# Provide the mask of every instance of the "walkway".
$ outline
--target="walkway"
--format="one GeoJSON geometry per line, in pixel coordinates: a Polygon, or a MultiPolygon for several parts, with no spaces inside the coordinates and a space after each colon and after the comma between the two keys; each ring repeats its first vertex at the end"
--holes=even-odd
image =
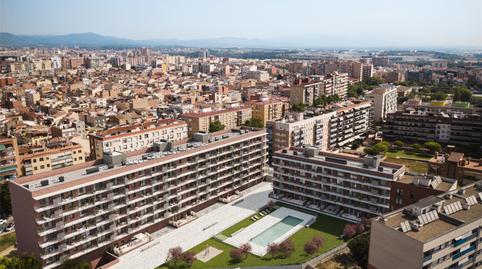
{"type": "Polygon", "coordinates": [[[114,269],[153,269],[165,262],[170,248],[180,246],[183,250],[187,250],[201,243],[253,214],[261,207],[267,204],[269,199],[267,195],[271,192],[272,188],[270,183],[263,182],[247,190],[245,195],[239,199],[205,214],[192,222],[170,232],[166,233],[147,244],[120,257],[118,263],[111,267],[114,269]]]}

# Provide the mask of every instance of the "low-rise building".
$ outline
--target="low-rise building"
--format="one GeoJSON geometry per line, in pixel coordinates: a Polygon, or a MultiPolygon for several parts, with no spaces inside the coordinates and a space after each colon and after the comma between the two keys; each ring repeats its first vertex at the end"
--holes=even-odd
{"type": "Polygon", "coordinates": [[[432,158],[428,162],[428,174],[438,175],[442,177],[452,178],[457,180],[461,185],[465,185],[473,183],[482,180],[482,159],[475,159],[468,157],[466,157],[464,153],[456,152],[452,152],[449,154],[437,154],[432,158]]]}
{"type": "Polygon", "coordinates": [[[252,109],[252,118],[260,119],[264,127],[268,121],[274,121],[279,120],[283,118],[285,114],[285,112],[288,108],[289,104],[280,100],[272,99],[260,99],[259,101],[251,102],[250,101],[250,105],[252,109]]]}
{"type": "Polygon", "coordinates": [[[116,127],[89,135],[91,159],[102,159],[104,152],[129,152],[152,147],[157,142],[164,140],[174,142],[182,141],[188,139],[188,126],[186,122],[172,119],[168,119],[155,122],[149,122],[142,124],[135,124],[116,127]]]}
{"type": "Polygon", "coordinates": [[[19,155],[17,142],[17,138],[11,138],[1,137],[0,140],[0,181],[9,180],[13,180],[21,174],[19,163],[19,155]]]}
{"type": "Polygon", "coordinates": [[[209,132],[209,125],[214,122],[219,121],[223,125],[225,129],[231,129],[236,128],[244,124],[247,120],[252,118],[252,107],[240,107],[238,108],[231,108],[215,111],[183,114],[179,117],[184,120],[188,123],[188,128],[190,136],[191,135],[198,132],[209,132]]]}
{"type": "Polygon", "coordinates": [[[391,268],[395,269],[416,268],[480,268],[482,264],[481,242],[482,212],[482,181],[441,195],[428,197],[412,205],[380,216],[372,220],[371,226],[368,268],[373,269],[391,268]]]}

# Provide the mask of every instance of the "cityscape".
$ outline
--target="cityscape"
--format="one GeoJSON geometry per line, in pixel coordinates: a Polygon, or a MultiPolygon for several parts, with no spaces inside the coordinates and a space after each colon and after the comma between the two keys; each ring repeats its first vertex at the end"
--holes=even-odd
{"type": "Polygon", "coordinates": [[[0,0],[0,269],[220,269],[224,268],[275,269],[482,269],[482,2],[477,0],[447,1],[317,1],[306,0],[220,1],[211,0],[159,1],[139,0],[69,1],[0,0]]]}

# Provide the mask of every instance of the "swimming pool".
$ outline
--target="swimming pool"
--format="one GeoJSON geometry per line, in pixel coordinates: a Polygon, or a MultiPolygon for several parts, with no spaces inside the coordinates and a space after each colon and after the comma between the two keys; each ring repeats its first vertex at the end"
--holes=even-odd
{"type": "Polygon", "coordinates": [[[261,246],[266,246],[277,239],[297,225],[304,221],[303,220],[292,216],[287,216],[280,221],[259,234],[257,236],[250,240],[250,242],[254,243],[261,246]]]}

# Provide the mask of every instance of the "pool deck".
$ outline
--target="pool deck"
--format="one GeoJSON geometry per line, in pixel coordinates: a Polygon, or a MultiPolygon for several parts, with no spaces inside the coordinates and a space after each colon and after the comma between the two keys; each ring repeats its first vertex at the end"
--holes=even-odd
{"type": "Polygon", "coordinates": [[[273,241],[272,243],[280,243],[287,239],[305,226],[313,220],[316,219],[316,216],[308,214],[284,207],[281,207],[245,228],[237,232],[232,236],[225,240],[224,242],[233,246],[238,247],[245,243],[250,243],[252,249],[251,253],[258,256],[264,256],[267,252],[267,246],[262,246],[249,241],[285,218],[291,216],[303,220],[303,221],[273,241]]]}
{"type": "Polygon", "coordinates": [[[166,262],[168,250],[179,245],[183,250],[187,250],[207,240],[215,235],[255,213],[261,207],[267,204],[269,200],[268,195],[272,188],[271,183],[263,182],[243,192],[243,196],[235,201],[217,208],[208,212],[192,222],[181,227],[160,235],[148,244],[140,248],[134,250],[124,255],[120,256],[119,262],[111,267],[113,269],[153,269],[166,262]]]}

